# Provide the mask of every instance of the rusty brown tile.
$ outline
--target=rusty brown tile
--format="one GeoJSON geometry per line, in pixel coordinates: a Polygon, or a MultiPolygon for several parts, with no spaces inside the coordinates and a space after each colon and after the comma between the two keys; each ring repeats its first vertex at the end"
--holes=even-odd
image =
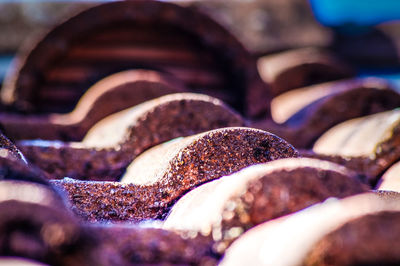
{"type": "Polygon", "coordinates": [[[134,265],[148,263],[190,265],[194,264],[217,265],[218,256],[211,251],[209,240],[203,237],[177,233],[155,228],[146,228],[124,224],[111,226],[102,224],[90,225],[79,223],[66,208],[59,195],[46,185],[17,181],[0,181],[0,232],[2,236],[0,243],[0,256],[28,258],[51,265],[134,265]]]}
{"type": "MultiPolygon", "coordinates": [[[[0,257],[17,257],[34,259],[38,262],[53,265],[134,265],[138,263],[168,263],[217,265],[218,256],[211,251],[209,240],[203,237],[189,234],[179,234],[160,229],[139,227],[126,224],[110,226],[102,224],[89,226],[79,222],[75,219],[62,198],[63,194],[56,181],[52,182],[55,186],[55,190],[47,184],[42,184],[12,180],[2,180],[0,184],[0,232],[2,236],[0,243],[0,257]]],[[[129,191],[124,187],[122,195],[126,196],[129,191]]],[[[91,188],[89,182],[83,182],[86,186],[91,188]]],[[[103,186],[106,182],[97,182],[103,186]]]]}
{"type": "Polygon", "coordinates": [[[213,247],[215,251],[221,253],[238,237],[251,228],[263,222],[289,214],[305,208],[311,205],[325,200],[330,197],[336,197],[340,198],[368,191],[369,187],[360,182],[358,175],[341,166],[329,162],[317,160],[300,158],[279,160],[265,164],[247,168],[237,173],[206,184],[190,192],[179,200],[174,206],[163,227],[170,229],[183,230],[193,230],[212,237],[217,242],[213,247]]]}
{"type": "Polygon", "coordinates": [[[203,95],[186,93],[188,94],[174,94],[161,97],[105,118],[92,127],[81,143],[48,142],[38,141],[25,141],[18,144],[20,148],[29,161],[38,166],[55,178],[69,177],[82,179],[103,180],[117,180],[131,161],[139,154],[150,147],[177,137],[186,136],[217,128],[233,126],[244,126],[244,121],[238,114],[217,99],[203,95]]]}
{"type": "Polygon", "coordinates": [[[349,168],[368,177],[371,185],[375,186],[379,176],[388,168],[400,158],[400,137],[399,130],[400,112],[397,108],[393,110],[347,121],[334,127],[321,136],[315,144],[312,152],[302,152],[302,156],[318,158],[335,162],[344,165],[349,168]]]}
{"type": "Polygon", "coordinates": [[[96,123],[107,116],[144,102],[167,94],[185,91],[184,86],[170,75],[148,70],[127,70],[107,76],[89,88],[80,99],[73,111],[67,114],[25,115],[21,115],[9,113],[4,113],[0,114],[0,124],[3,126],[5,134],[14,140],[23,139],[42,139],[72,141],[81,141],[89,129],[96,123]]]}
{"type": "Polygon", "coordinates": [[[251,125],[254,127],[264,129],[280,136],[292,144],[297,148],[311,148],[313,144],[325,131],[338,124],[347,120],[372,114],[394,109],[400,106],[400,94],[393,89],[385,80],[373,78],[365,78],[331,82],[294,90],[283,94],[273,99],[271,109],[282,123],[276,126],[272,121],[257,121],[251,125]]]}
{"type": "Polygon", "coordinates": [[[120,182],[89,182],[67,179],[51,182],[66,191],[76,213],[85,220],[93,222],[98,221],[108,221],[112,222],[129,221],[137,222],[146,219],[164,218],[175,201],[188,191],[203,183],[237,171],[250,165],[284,158],[297,156],[297,151],[289,144],[277,137],[264,131],[246,128],[225,128],[211,131],[183,139],[162,144],[151,149],[138,156],[128,167],[120,182]]]}
{"type": "Polygon", "coordinates": [[[399,247],[397,241],[400,236],[398,223],[400,222],[400,213],[397,211],[387,211],[376,214],[366,215],[348,222],[332,232],[328,234],[315,245],[308,255],[304,265],[357,265],[355,264],[396,265],[400,262],[399,247]]]}
{"type": "MultiPolygon", "coordinates": [[[[380,91],[390,92],[395,95],[393,92],[395,89],[387,80],[379,78],[367,77],[369,78],[357,78],[333,81],[296,89],[290,91],[282,94],[274,98],[271,103],[271,111],[273,119],[278,123],[283,124],[289,121],[300,111],[317,101],[321,101],[323,98],[340,95],[345,92],[352,91],[356,91],[362,95],[364,89],[367,91],[373,89],[380,91]]],[[[339,109],[332,105],[332,109],[339,109]]],[[[355,96],[353,100],[358,100],[355,96]]],[[[369,104],[368,102],[364,104],[369,104]]]]}
{"type": "Polygon", "coordinates": [[[79,223],[67,209],[63,201],[58,194],[48,186],[41,184],[29,182],[6,180],[8,181],[0,181],[0,233],[1,237],[0,246],[0,256],[16,256],[29,258],[53,265],[80,265],[85,256],[84,251],[89,245],[79,223]]]}
{"type": "Polygon", "coordinates": [[[142,185],[157,185],[163,187],[161,194],[164,201],[173,202],[185,192],[200,184],[240,170],[251,165],[275,160],[283,158],[294,157],[298,155],[296,150],[288,143],[276,136],[264,131],[248,128],[223,128],[210,131],[179,140],[168,142],[148,150],[135,159],[128,167],[126,172],[120,182],[142,185]]]}
{"type": "Polygon", "coordinates": [[[355,70],[350,66],[332,53],[326,50],[315,48],[302,48],[295,50],[291,50],[275,54],[262,57],[258,60],[258,69],[263,80],[271,85],[272,96],[273,94],[275,96],[290,90],[324,82],[346,78],[349,78],[355,75],[355,70]]]}
{"type": "Polygon", "coordinates": [[[54,180],[50,181],[52,185],[64,192],[71,204],[73,212],[82,220],[90,222],[113,223],[129,222],[134,223],[150,219],[154,219],[162,215],[164,204],[160,205],[161,196],[158,188],[146,186],[143,187],[131,184],[125,184],[118,182],[106,182],[84,181],[69,179],[66,178],[61,180],[54,180]]]}
{"type": "Polygon", "coordinates": [[[400,218],[399,198],[392,200],[383,199],[371,193],[367,193],[340,200],[330,200],[294,214],[269,222],[260,225],[248,231],[232,244],[225,255],[221,265],[255,265],[259,264],[276,265],[325,265],[330,261],[334,262],[328,265],[384,265],[399,261],[399,256],[397,242],[399,235],[398,223],[396,221],[400,218]]]}

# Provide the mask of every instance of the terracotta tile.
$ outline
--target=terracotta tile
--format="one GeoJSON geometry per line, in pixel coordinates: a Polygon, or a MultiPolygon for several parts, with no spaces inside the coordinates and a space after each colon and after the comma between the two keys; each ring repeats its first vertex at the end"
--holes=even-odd
{"type": "Polygon", "coordinates": [[[333,199],[288,216],[262,224],[250,230],[240,237],[227,251],[221,265],[255,265],[259,264],[270,265],[325,265],[332,262],[328,265],[352,265],[361,263],[372,264],[387,264],[400,259],[395,239],[400,235],[396,221],[400,218],[399,198],[393,200],[382,199],[371,193],[363,194],[340,200],[333,199]]]}
{"type": "Polygon", "coordinates": [[[261,223],[295,212],[332,197],[341,198],[368,191],[369,187],[361,183],[357,174],[341,166],[329,162],[312,159],[298,158],[283,159],[268,163],[249,167],[237,173],[203,185],[190,192],[179,200],[174,206],[164,225],[168,229],[196,231],[213,238],[216,242],[213,247],[216,252],[223,253],[228,246],[238,237],[251,228],[261,223]]]}

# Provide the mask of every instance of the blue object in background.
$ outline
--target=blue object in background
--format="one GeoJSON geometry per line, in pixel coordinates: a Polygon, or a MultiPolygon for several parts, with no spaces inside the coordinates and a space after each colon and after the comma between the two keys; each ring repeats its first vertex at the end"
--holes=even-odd
{"type": "MultiPolygon", "coordinates": [[[[400,20],[400,0],[309,0],[315,17],[322,25],[333,28],[338,33],[344,35],[353,35],[363,34],[369,31],[374,25],[395,20],[400,20]]],[[[392,83],[400,93],[400,67],[392,68],[380,68],[359,69],[358,77],[379,77],[384,78],[392,82],[392,83]]]]}
{"type": "Polygon", "coordinates": [[[350,24],[360,26],[370,26],[388,21],[396,20],[400,20],[400,0],[310,0],[311,5],[316,19],[323,25],[331,27],[338,27],[350,24]]]}

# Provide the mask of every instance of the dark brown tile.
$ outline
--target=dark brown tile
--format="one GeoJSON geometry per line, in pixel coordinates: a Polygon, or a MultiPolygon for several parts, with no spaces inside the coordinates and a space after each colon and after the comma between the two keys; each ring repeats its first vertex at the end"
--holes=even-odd
{"type": "Polygon", "coordinates": [[[252,126],[266,130],[276,134],[283,138],[292,144],[297,148],[311,148],[314,142],[329,129],[338,124],[347,120],[372,114],[394,109],[400,106],[400,94],[393,89],[385,80],[373,78],[367,78],[365,79],[355,79],[321,84],[310,87],[293,90],[274,98],[272,108],[273,112],[282,114],[279,120],[283,123],[278,125],[271,121],[259,121],[252,124],[252,126]]]}
{"type": "Polygon", "coordinates": [[[291,50],[259,58],[258,67],[260,74],[264,81],[271,85],[272,96],[275,96],[291,90],[319,83],[346,78],[349,78],[355,75],[355,70],[346,63],[329,51],[315,48],[304,48],[296,50],[291,50]]]}
{"type": "Polygon", "coordinates": [[[302,152],[302,156],[318,158],[335,162],[344,165],[349,168],[368,177],[368,180],[372,186],[375,186],[380,176],[383,172],[400,158],[400,139],[399,128],[400,114],[398,109],[393,110],[347,121],[336,126],[329,130],[321,136],[315,144],[312,152],[302,152]]]}
{"type": "MultiPolygon", "coordinates": [[[[141,103],[168,94],[186,91],[181,83],[177,81],[170,75],[148,70],[128,70],[119,73],[115,73],[102,79],[88,89],[82,96],[72,112],[65,114],[21,115],[3,112],[0,116],[0,122],[4,129],[5,134],[14,140],[25,139],[38,139],[72,141],[81,141],[90,128],[105,117],[141,103]]],[[[54,98],[49,98],[45,102],[54,103],[54,98]]],[[[53,92],[57,93],[57,89],[53,92]]]]}
{"type": "Polygon", "coordinates": [[[205,235],[210,235],[217,242],[213,247],[216,252],[223,253],[228,246],[238,237],[251,228],[263,222],[295,212],[332,197],[341,198],[368,191],[369,187],[359,181],[359,175],[341,166],[324,161],[300,158],[278,160],[265,164],[249,167],[237,173],[203,185],[190,192],[178,201],[174,206],[164,225],[165,228],[181,230],[190,230],[200,232],[205,235]]]}
{"type": "Polygon", "coordinates": [[[244,234],[230,246],[225,255],[221,265],[255,265],[259,264],[278,265],[383,265],[395,265],[400,260],[396,240],[399,235],[399,229],[397,221],[400,217],[399,198],[393,200],[383,199],[370,193],[338,200],[332,199],[299,212],[273,221],[262,224],[250,230],[244,234]]]}
{"type": "Polygon", "coordinates": [[[297,151],[290,145],[279,138],[264,131],[245,128],[225,128],[211,131],[183,139],[159,145],[145,152],[134,160],[122,177],[121,182],[95,182],[75,181],[70,179],[57,181],[52,181],[57,187],[61,187],[67,192],[77,214],[85,220],[92,221],[108,221],[117,222],[126,220],[135,222],[147,219],[164,218],[175,201],[187,192],[203,183],[237,171],[250,165],[285,158],[297,156],[297,151]]]}

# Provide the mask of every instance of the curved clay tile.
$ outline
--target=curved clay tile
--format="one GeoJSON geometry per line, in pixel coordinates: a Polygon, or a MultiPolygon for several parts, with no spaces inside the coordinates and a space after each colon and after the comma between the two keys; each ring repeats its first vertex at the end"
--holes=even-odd
{"type": "Polygon", "coordinates": [[[292,50],[262,57],[258,61],[258,67],[260,74],[264,81],[271,85],[272,94],[276,96],[288,91],[299,88],[328,81],[337,80],[345,78],[349,78],[355,75],[355,71],[346,63],[341,60],[329,51],[315,48],[300,48],[302,49],[292,50]]]}
{"type": "Polygon", "coordinates": [[[76,254],[82,252],[88,244],[85,240],[82,230],[78,222],[67,209],[59,195],[47,186],[41,184],[29,182],[6,180],[8,181],[0,181],[0,233],[2,236],[0,243],[0,256],[16,256],[29,258],[53,265],[80,265],[80,257],[76,254]],[[60,261],[66,261],[66,264],[60,264],[60,261]]]}
{"type": "Polygon", "coordinates": [[[308,255],[304,265],[356,265],[372,263],[382,265],[394,265],[400,263],[400,257],[398,252],[399,246],[396,241],[400,236],[398,223],[400,222],[400,214],[398,211],[388,210],[388,211],[375,214],[366,215],[357,219],[351,220],[334,231],[324,236],[313,248],[308,255]],[[386,234],[380,231],[386,231],[386,234]],[[379,232],[373,233],[371,237],[371,232],[379,232]],[[349,232],[352,232],[350,236],[349,232]]]}
{"type": "Polygon", "coordinates": [[[11,74],[6,77],[1,94],[2,100],[20,110],[38,113],[59,112],[70,111],[77,102],[79,98],[93,83],[110,74],[129,69],[151,69],[171,74],[194,92],[202,92],[218,97],[238,109],[252,115],[263,114],[268,111],[270,96],[266,85],[259,76],[255,61],[247,50],[225,29],[207,16],[196,10],[169,3],[154,1],[117,1],[97,5],[74,16],[57,26],[27,51],[21,51],[15,62],[15,67],[11,74]]]}
{"type": "Polygon", "coordinates": [[[292,144],[297,148],[311,148],[313,144],[325,131],[338,124],[347,120],[393,109],[400,106],[400,94],[393,89],[386,81],[374,78],[366,78],[364,79],[355,79],[322,84],[310,87],[293,90],[275,98],[272,102],[272,112],[277,116],[279,121],[285,121],[281,124],[277,125],[270,121],[261,121],[253,123],[253,126],[259,128],[272,132],[280,136],[292,144]]]}
{"type": "MultiPolygon", "coordinates": [[[[332,95],[336,96],[347,91],[357,90],[362,88],[366,89],[375,89],[379,91],[393,91],[395,90],[391,84],[384,79],[368,77],[369,78],[357,78],[333,81],[305,87],[298,88],[282,94],[274,98],[271,103],[271,113],[273,120],[280,124],[293,120],[297,113],[306,108],[311,104],[332,95]]],[[[334,105],[332,109],[336,109],[334,105]]]]}
{"type": "Polygon", "coordinates": [[[120,182],[91,182],[67,180],[53,181],[55,185],[66,190],[72,203],[76,208],[77,213],[85,219],[92,221],[100,221],[111,220],[115,221],[128,220],[139,221],[145,219],[163,218],[174,202],[187,192],[205,182],[225,176],[251,165],[289,157],[296,157],[297,153],[290,144],[275,136],[264,131],[246,128],[223,128],[162,144],[151,149],[138,156],[128,167],[120,182]]]}
{"type": "Polygon", "coordinates": [[[397,240],[400,235],[398,223],[400,217],[399,198],[394,200],[382,199],[370,193],[339,200],[330,200],[299,212],[255,227],[244,234],[230,246],[225,255],[221,265],[328,265],[396,265],[400,262],[397,240]]]}
{"type": "Polygon", "coordinates": [[[359,181],[359,176],[343,167],[329,162],[311,159],[297,158],[279,160],[265,164],[247,168],[237,173],[200,186],[183,197],[173,206],[172,210],[164,224],[164,228],[170,229],[195,231],[205,235],[210,235],[216,243],[212,246],[217,252],[221,253],[240,235],[254,226],[269,220],[298,211],[316,203],[321,202],[330,197],[342,198],[351,195],[368,191],[368,187],[359,181]]]}
{"type": "Polygon", "coordinates": [[[113,74],[102,79],[88,89],[82,96],[72,112],[65,114],[31,115],[21,115],[3,112],[0,116],[0,122],[7,136],[15,140],[22,139],[42,139],[72,141],[80,141],[94,124],[109,115],[152,99],[168,94],[186,91],[183,85],[171,76],[154,71],[146,70],[128,70],[113,74]]]}
{"type": "Polygon", "coordinates": [[[335,162],[344,165],[349,168],[368,177],[371,185],[375,186],[378,178],[382,173],[400,158],[400,110],[396,109],[394,110],[380,113],[360,118],[349,120],[338,125],[329,130],[320,137],[315,144],[312,152],[304,152],[303,156],[323,159],[335,162]]]}
{"type": "Polygon", "coordinates": [[[185,94],[176,94],[164,96],[131,108],[107,117],[94,125],[81,142],[72,143],[56,141],[23,141],[18,145],[29,161],[43,169],[54,178],[61,178],[67,176],[72,178],[102,180],[114,180],[118,179],[132,160],[144,150],[161,143],[178,137],[187,136],[213,129],[224,127],[243,126],[244,122],[239,115],[220,101],[208,96],[189,93],[185,94]]]}

